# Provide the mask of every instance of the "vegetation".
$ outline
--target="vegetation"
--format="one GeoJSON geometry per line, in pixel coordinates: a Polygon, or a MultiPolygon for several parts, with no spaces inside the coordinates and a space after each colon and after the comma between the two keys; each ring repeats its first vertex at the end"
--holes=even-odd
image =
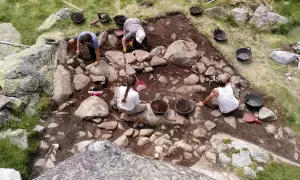
{"type": "Polygon", "coordinates": [[[274,162],[272,162],[270,163],[264,167],[265,170],[258,173],[258,179],[263,180],[294,180],[299,179],[300,175],[300,167],[285,165],[287,164],[278,164],[274,162]]]}
{"type": "Polygon", "coordinates": [[[230,138],[226,138],[222,140],[224,144],[231,144],[232,140],[230,138]]]}

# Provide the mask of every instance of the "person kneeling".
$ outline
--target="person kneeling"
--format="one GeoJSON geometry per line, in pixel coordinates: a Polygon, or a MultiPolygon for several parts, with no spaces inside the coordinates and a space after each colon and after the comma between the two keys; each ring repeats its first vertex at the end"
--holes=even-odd
{"type": "Polygon", "coordinates": [[[222,113],[227,114],[232,112],[237,109],[239,105],[239,101],[238,100],[234,95],[233,90],[233,86],[231,82],[230,83],[230,79],[226,74],[222,74],[218,76],[218,80],[220,85],[220,87],[216,88],[213,89],[210,95],[206,97],[206,98],[203,102],[201,101],[200,100],[198,104],[200,107],[205,105],[208,102],[214,97],[217,97],[218,105],[221,112],[222,113]]]}
{"type": "Polygon", "coordinates": [[[132,76],[129,76],[127,79],[127,86],[121,86],[119,87],[115,90],[115,94],[113,100],[111,101],[111,105],[116,107],[119,111],[124,113],[129,116],[134,115],[138,113],[140,113],[146,110],[147,108],[148,107],[144,104],[141,104],[140,97],[139,99],[139,94],[136,90],[135,92],[136,77],[132,76]]]}

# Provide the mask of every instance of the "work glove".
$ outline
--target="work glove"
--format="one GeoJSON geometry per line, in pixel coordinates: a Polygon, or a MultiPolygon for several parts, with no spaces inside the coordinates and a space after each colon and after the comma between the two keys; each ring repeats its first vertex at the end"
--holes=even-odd
{"type": "Polygon", "coordinates": [[[123,48],[123,53],[126,53],[127,51],[127,49],[125,48],[123,48]]]}
{"type": "Polygon", "coordinates": [[[131,47],[133,47],[133,41],[131,41],[127,44],[131,47]]]}

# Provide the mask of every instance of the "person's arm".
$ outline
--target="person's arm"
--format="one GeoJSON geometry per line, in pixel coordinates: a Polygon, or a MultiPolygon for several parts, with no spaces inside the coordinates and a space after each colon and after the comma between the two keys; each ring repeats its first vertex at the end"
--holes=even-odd
{"type": "Polygon", "coordinates": [[[122,39],[123,52],[126,53],[126,38],[125,35],[122,39]]]}
{"type": "Polygon", "coordinates": [[[76,53],[79,54],[80,52],[80,41],[78,36],[77,41],[77,49],[76,53]]]}
{"type": "Polygon", "coordinates": [[[100,54],[100,48],[95,48],[96,61],[99,62],[100,54]]]}
{"type": "Polygon", "coordinates": [[[199,101],[198,105],[201,106],[203,106],[208,102],[214,97],[218,97],[217,96],[218,93],[216,89],[212,89],[214,90],[210,93],[210,95],[206,97],[204,101],[199,101]]]}

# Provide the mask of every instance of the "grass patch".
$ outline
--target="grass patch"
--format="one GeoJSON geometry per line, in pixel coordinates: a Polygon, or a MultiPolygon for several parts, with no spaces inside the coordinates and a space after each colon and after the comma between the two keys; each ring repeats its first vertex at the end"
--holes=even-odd
{"type": "Polygon", "coordinates": [[[233,148],[232,153],[237,154],[235,153],[240,153],[240,150],[238,149],[234,149],[233,148]]]}
{"type": "Polygon", "coordinates": [[[232,140],[230,138],[226,138],[221,141],[225,144],[231,144],[232,140]]]}
{"type": "Polygon", "coordinates": [[[239,167],[237,168],[235,168],[235,173],[240,177],[244,177],[245,176],[243,168],[239,167]]]}
{"type": "Polygon", "coordinates": [[[43,94],[42,94],[40,98],[40,100],[38,104],[37,103],[37,108],[36,108],[38,113],[40,114],[48,109],[51,102],[51,97],[47,95],[43,94]]]}
{"type": "Polygon", "coordinates": [[[248,148],[242,148],[242,150],[247,151],[248,151],[248,148]]]}
{"type": "Polygon", "coordinates": [[[284,164],[278,164],[274,162],[272,162],[270,163],[264,167],[264,171],[259,172],[258,175],[258,179],[263,180],[294,180],[299,179],[300,175],[300,167],[292,166],[284,164]]]}

